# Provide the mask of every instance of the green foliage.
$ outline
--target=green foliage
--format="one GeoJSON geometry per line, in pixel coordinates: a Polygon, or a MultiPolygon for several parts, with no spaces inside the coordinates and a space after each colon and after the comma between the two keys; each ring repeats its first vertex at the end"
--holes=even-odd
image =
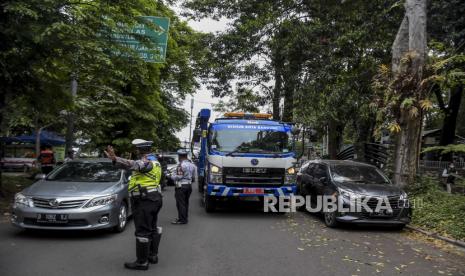
{"type": "Polygon", "coordinates": [[[465,153],[465,144],[449,144],[451,145],[443,146],[438,146],[428,147],[423,150],[422,153],[437,151],[438,151],[442,154],[455,153],[465,153]]]}
{"type": "Polygon", "coordinates": [[[266,100],[265,99],[250,89],[244,88],[239,88],[232,97],[230,101],[226,101],[222,100],[217,104],[214,105],[214,110],[218,112],[226,112],[239,111],[251,113],[257,113],[261,110],[257,107],[266,100]]]}
{"type": "Polygon", "coordinates": [[[413,218],[412,223],[426,230],[436,232],[442,235],[451,237],[456,239],[465,240],[465,216],[463,215],[465,211],[465,198],[463,195],[455,194],[449,194],[440,188],[440,184],[435,180],[426,177],[418,180],[420,181],[410,188],[410,198],[422,204],[413,209],[413,218]]]}
{"type": "MultiPolygon", "coordinates": [[[[185,111],[177,107],[187,94],[193,93],[198,87],[196,79],[200,72],[200,65],[207,51],[203,43],[204,35],[194,31],[161,1],[136,0],[132,1],[118,1],[110,4],[106,1],[29,1],[7,0],[0,9],[0,89],[3,93],[0,101],[2,133],[20,132],[48,125],[54,130],[64,133],[64,120],[71,111],[77,115],[76,137],[97,146],[113,143],[123,149],[128,149],[133,138],[139,137],[153,140],[158,148],[177,148],[178,139],[173,134],[187,122],[187,115],[185,111]],[[164,64],[145,63],[136,53],[111,39],[111,32],[128,33],[131,27],[138,22],[141,15],[168,16],[171,22],[166,60],[164,64]],[[73,101],[70,95],[70,79],[74,75],[79,83],[77,98],[73,101]]],[[[150,42],[138,35],[140,41],[150,47],[150,42]]]]}

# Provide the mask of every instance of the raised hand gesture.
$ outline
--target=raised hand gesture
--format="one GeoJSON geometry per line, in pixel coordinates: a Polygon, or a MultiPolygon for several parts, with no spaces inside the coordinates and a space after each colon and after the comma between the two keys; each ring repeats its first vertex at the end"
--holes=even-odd
{"type": "Polygon", "coordinates": [[[107,157],[113,161],[116,160],[116,155],[112,146],[108,145],[106,150],[104,150],[105,153],[107,157]]]}

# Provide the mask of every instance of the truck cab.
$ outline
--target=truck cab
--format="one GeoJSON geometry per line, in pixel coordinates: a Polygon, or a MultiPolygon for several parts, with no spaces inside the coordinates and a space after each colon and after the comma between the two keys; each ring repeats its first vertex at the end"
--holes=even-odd
{"type": "Polygon", "coordinates": [[[194,133],[194,142],[200,142],[200,150],[198,163],[199,183],[199,190],[203,193],[206,212],[215,210],[217,201],[228,198],[253,197],[262,197],[270,195],[279,196],[287,196],[295,193],[296,189],[295,177],[296,173],[295,167],[296,159],[292,134],[292,125],[272,120],[270,114],[248,114],[240,112],[228,113],[209,124],[210,111],[206,109],[199,112],[194,133]]]}

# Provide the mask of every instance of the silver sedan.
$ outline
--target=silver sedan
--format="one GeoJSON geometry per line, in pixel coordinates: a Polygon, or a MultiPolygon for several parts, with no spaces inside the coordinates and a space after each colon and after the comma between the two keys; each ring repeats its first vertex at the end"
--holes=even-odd
{"type": "Polygon", "coordinates": [[[130,203],[127,187],[128,181],[126,172],[116,167],[107,159],[80,159],[63,164],[47,175],[39,175],[37,182],[15,195],[15,200],[12,210],[11,223],[21,228],[32,229],[79,230],[86,230],[110,228],[117,232],[124,231],[129,213],[130,203]]]}

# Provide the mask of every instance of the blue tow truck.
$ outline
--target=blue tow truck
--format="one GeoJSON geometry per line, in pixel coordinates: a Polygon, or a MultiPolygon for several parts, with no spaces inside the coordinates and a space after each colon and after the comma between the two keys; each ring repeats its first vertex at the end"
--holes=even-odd
{"type": "Polygon", "coordinates": [[[211,113],[210,109],[202,109],[197,116],[192,143],[200,146],[198,157],[198,167],[199,191],[203,193],[204,208],[208,212],[215,211],[218,200],[230,198],[253,197],[262,198],[269,195],[280,196],[288,196],[296,193],[296,155],[294,151],[293,127],[289,124],[272,120],[270,114],[234,112],[227,113],[221,118],[217,118],[214,122],[209,123],[211,113]]]}

